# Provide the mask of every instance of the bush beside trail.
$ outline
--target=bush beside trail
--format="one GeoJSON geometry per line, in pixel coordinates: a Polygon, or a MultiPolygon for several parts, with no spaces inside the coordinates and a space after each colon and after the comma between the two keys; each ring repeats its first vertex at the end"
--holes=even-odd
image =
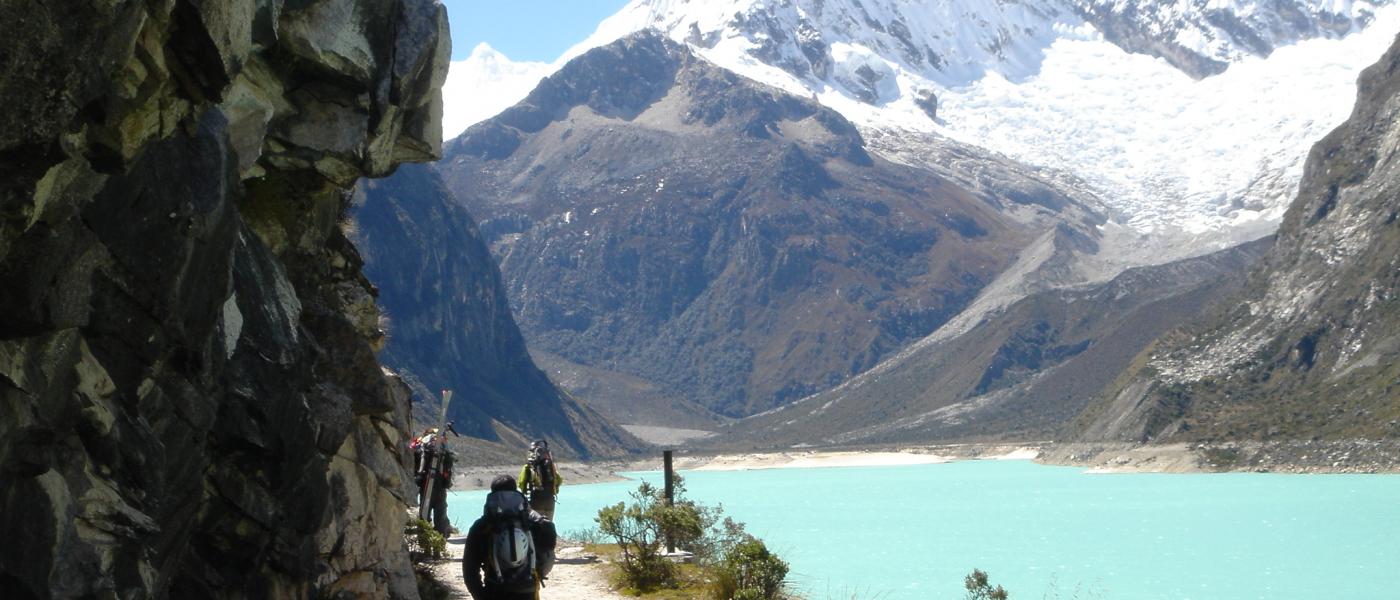
{"type": "Polygon", "coordinates": [[[715,600],[779,600],[787,597],[784,584],[789,567],[758,539],[746,533],[743,525],[723,515],[722,507],[709,507],[684,498],[684,483],[677,478],[673,503],[667,505],[663,491],[644,481],[630,494],[631,502],[621,502],[601,509],[596,519],[601,533],[615,542],[620,550],[619,571],[620,583],[630,592],[641,594],[665,589],[702,588],[715,600]],[[694,565],[679,565],[664,554],[667,539],[677,548],[693,554],[694,565]]]}
{"type": "Polygon", "coordinates": [[[446,600],[452,596],[449,587],[434,577],[430,572],[429,562],[440,560],[447,554],[446,541],[442,534],[434,529],[431,523],[416,517],[409,517],[404,527],[404,543],[409,552],[410,560],[412,564],[420,598],[424,600],[446,600]]]}

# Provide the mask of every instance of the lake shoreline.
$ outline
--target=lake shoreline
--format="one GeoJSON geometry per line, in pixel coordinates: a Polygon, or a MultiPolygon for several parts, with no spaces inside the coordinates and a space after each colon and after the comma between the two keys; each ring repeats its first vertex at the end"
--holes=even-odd
{"type": "MultiPolygon", "coordinates": [[[[831,448],[733,453],[676,454],[675,468],[681,470],[718,471],[846,467],[865,467],[937,464],[966,460],[1032,460],[1045,465],[1084,467],[1091,473],[1201,473],[1254,472],[1306,474],[1339,473],[1400,474],[1400,440],[1349,440],[1339,441],[1239,442],[1217,444],[1183,443],[1160,445],[1123,443],[1056,443],[1052,442],[943,444],[892,446],[869,448],[831,448]]],[[[622,481],[621,472],[661,470],[660,450],[655,456],[639,459],[618,459],[588,462],[561,462],[558,467],[567,485],[622,481]]],[[[459,467],[455,490],[486,489],[495,474],[518,474],[520,465],[459,467]]]]}

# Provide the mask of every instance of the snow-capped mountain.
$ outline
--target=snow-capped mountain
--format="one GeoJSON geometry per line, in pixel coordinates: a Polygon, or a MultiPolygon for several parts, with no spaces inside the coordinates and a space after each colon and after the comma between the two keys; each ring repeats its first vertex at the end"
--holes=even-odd
{"type": "Polygon", "coordinates": [[[1181,249],[1154,255],[1163,260],[1201,252],[1272,232],[1295,191],[1308,147],[1346,117],[1360,70],[1380,56],[1400,27],[1400,13],[1386,1],[1314,0],[784,0],[635,0],[556,63],[640,29],[653,28],[692,46],[704,58],[747,77],[821,101],[885,141],[878,149],[894,159],[917,163],[923,141],[931,133],[978,145],[1034,166],[1074,174],[1101,197],[1118,222],[1181,249]]]}
{"type": "Polygon", "coordinates": [[[636,0],[600,28],[602,36],[648,26],[720,55],[743,55],[815,84],[832,83],[858,98],[879,101],[885,80],[906,72],[947,88],[972,83],[991,71],[1013,79],[1035,74],[1048,46],[1068,31],[1086,23],[1124,50],[1158,56],[1195,77],[1223,72],[1229,64],[1250,56],[1267,56],[1277,47],[1305,39],[1341,37],[1367,24],[1376,16],[1374,3],[1345,0],[986,0],[636,0]]]}
{"type": "Polygon", "coordinates": [[[455,137],[472,124],[489,118],[524,98],[544,77],[557,70],[556,64],[536,62],[513,61],[484,42],[476,46],[466,59],[452,62],[443,89],[444,98],[447,102],[443,117],[444,138],[455,137]]]}

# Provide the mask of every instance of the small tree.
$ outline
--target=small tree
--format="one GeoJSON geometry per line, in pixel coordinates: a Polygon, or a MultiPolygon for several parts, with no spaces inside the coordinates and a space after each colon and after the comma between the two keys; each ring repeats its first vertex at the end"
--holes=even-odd
{"type": "Polygon", "coordinates": [[[1009,593],[999,585],[992,587],[987,573],[979,569],[975,569],[972,573],[965,577],[964,584],[967,591],[966,600],[1007,600],[1009,593]]]}
{"type": "Polygon", "coordinates": [[[636,491],[629,494],[633,503],[621,503],[601,509],[596,520],[602,533],[614,539],[622,551],[622,577],[628,586],[643,592],[674,585],[676,580],[676,566],[661,555],[667,533],[679,544],[700,539],[706,533],[701,513],[693,503],[678,503],[668,506],[665,502],[662,492],[647,482],[642,482],[636,491]]]}

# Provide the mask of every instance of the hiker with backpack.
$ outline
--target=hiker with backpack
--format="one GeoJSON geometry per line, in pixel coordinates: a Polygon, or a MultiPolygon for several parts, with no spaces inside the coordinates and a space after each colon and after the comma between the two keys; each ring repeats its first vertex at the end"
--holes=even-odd
{"type": "Polygon", "coordinates": [[[424,440],[430,440],[436,432],[435,428],[430,427],[425,429],[421,435],[415,437],[411,442],[409,446],[414,458],[414,466],[415,482],[419,495],[419,506],[423,501],[422,497],[424,478],[424,450],[423,448],[424,440]]]}
{"type": "Polygon", "coordinates": [[[537,440],[531,443],[527,460],[521,471],[519,479],[520,492],[528,494],[531,508],[552,522],[555,510],[556,497],[562,484],[562,479],[555,466],[551,453],[545,440],[537,440]]]}
{"type": "Polygon", "coordinates": [[[474,600],[538,600],[538,591],[552,568],[557,535],[553,523],[530,509],[524,495],[516,489],[516,480],[508,475],[499,475],[493,481],[480,518],[472,525],[467,535],[463,567],[463,575],[469,592],[474,600]]]}
{"type": "Polygon", "coordinates": [[[415,481],[418,489],[420,517],[431,522],[434,529],[446,537],[450,535],[452,529],[447,512],[447,491],[452,485],[455,455],[448,446],[445,434],[439,432],[437,428],[430,428],[418,439],[413,442],[412,447],[414,451],[416,472],[415,481]]]}

